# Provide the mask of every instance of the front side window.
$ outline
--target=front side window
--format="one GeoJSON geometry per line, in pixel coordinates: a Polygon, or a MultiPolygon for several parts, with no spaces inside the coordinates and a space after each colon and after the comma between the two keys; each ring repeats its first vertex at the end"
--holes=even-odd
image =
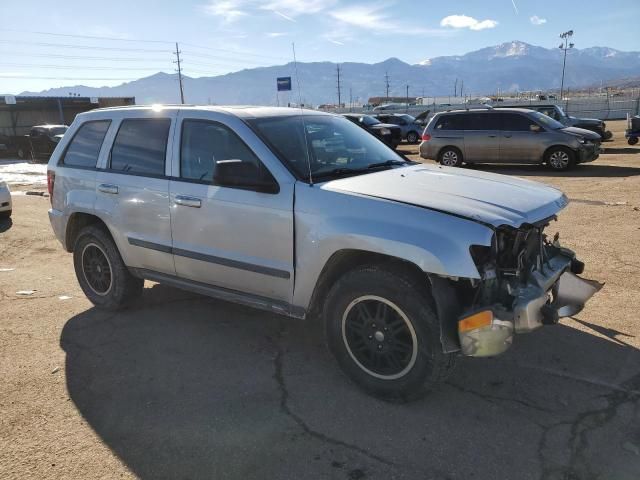
{"type": "Polygon", "coordinates": [[[227,127],[219,123],[203,120],[184,120],[182,129],[180,165],[180,174],[181,178],[211,183],[215,180],[216,167],[227,162],[236,162],[244,167],[246,173],[241,180],[246,183],[251,183],[252,180],[257,181],[270,175],[256,156],[249,148],[236,134],[227,127]],[[247,176],[256,176],[253,179],[247,176]]]}
{"type": "Polygon", "coordinates": [[[320,178],[343,172],[372,171],[382,162],[406,163],[400,156],[375,137],[342,117],[337,117],[326,115],[305,115],[305,116],[269,117],[258,118],[248,121],[252,126],[287,165],[303,179],[308,179],[310,169],[314,178],[320,178]]]}
{"type": "Polygon", "coordinates": [[[154,119],[131,119],[123,120],[116,136],[111,152],[110,169],[116,172],[160,176],[165,175],[165,162],[167,142],[171,120],[167,118],[154,119]]]}
{"type": "Polygon", "coordinates": [[[100,150],[106,134],[111,122],[110,120],[102,120],[98,121],[90,121],[83,124],[78,130],[71,141],[62,159],[62,164],[68,166],[95,168],[96,166],[100,150]]]}

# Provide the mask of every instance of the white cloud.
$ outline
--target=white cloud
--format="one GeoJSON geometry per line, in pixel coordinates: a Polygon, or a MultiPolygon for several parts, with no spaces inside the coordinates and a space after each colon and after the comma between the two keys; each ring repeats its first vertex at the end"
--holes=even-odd
{"type": "Polygon", "coordinates": [[[268,32],[270,33],[266,33],[266,36],[270,38],[275,38],[285,36],[289,34],[285,32],[268,32]]]}
{"type": "Polygon", "coordinates": [[[297,21],[293,18],[277,10],[271,10],[272,12],[281,17],[287,20],[292,22],[296,22],[297,21]]]}
{"type": "Polygon", "coordinates": [[[548,21],[544,18],[539,17],[536,15],[534,15],[530,17],[530,22],[534,25],[541,25],[546,23],[548,21]]]}
{"type": "Polygon", "coordinates": [[[286,12],[287,16],[293,17],[304,14],[313,14],[325,10],[337,3],[337,0],[272,0],[259,8],[263,8],[261,9],[282,12],[286,12]]]}
{"type": "Polygon", "coordinates": [[[246,2],[243,0],[211,0],[207,5],[203,6],[204,11],[209,15],[222,18],[225,22],[229,23],[234,21],[241,17],[248,15],[244,9],[246,2]]]}
{"type": "Polygon", "coordinates": [[[472,17],[464,15],[451,15],[442,19],[440,23],[441,27],[449,27],[457,29],[466,28],[473,30],[480,30],[493,28],[497,26],[498,22],[494,20],[488,19],[480,21],[472,17]]]}

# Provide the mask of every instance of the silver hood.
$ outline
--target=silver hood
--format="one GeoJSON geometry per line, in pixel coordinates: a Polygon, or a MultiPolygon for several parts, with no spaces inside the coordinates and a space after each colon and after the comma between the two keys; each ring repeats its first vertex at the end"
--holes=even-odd
{"type": "Polygon", "coordinates": [[[451,167],[435,166],[421,164],[335,180],[322,184],[321,188],[330,190],[369,196],[405,203],[453,214],[496,227],[503,225],[518,227],[525,223],[533,223],[554,215],[568,204],[568,199],[561,191],[543,184],[508,176],[451,167]]]}

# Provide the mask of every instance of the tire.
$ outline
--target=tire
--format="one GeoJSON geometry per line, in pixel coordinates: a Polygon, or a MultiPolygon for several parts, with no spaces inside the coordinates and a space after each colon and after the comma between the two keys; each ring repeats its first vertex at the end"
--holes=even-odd
{"type": "Polygon", "coordinates": [[[323,313],[328,346],[344,373],[355,383],[370,394],[387,400],[406,401],[417,398],[448,376],[455,364],[455,354],[444,354],[440,340],[440,324],[430,295],[423,285],[401,271],[392,271],[375,265],[361,267],[345,274],[333,286],[327,296],[323,313]],[[380,315],[383,311],[387,313],[386,320],[380,315]],[[395,335],[388,334],[395,330],[395,335]]]}
{"type": "Polygon", "coordinates": [[[628,144],[632,146],[637,144],[638,142],[638,137],[629,137],[628,140],[628,144]]]}
{"type": "Polygon", "coordinates": [[[571,168],[575,165],[575,154],[570,148],[559,146],[549,148],[545,155],[545,161],[550,169],[557,171],[565,171],[571,168]]]}
{"type": "Polygon", "coordinates": [[[614,134],[610,131],[608,130],[603,133],[602,138],[604,140],[608,140],[612,139],[613,135],[614,134]]]}
{"type": "Polygon", "coordinates": [[[133,276],[126,267],[113,240],[105,229],[95,226],[88,226],[81,231],[75,243],[73,255],[75,272],[79,283],[87,298],[98,308],[114,311],[123,308],[132,300],[141,294],[144,285],[144,281],[133,276]]]}
{"type": "Polygon", "coordinates": [[[413,144],[419,143],[418,142],[420,137],[417,132],[413,131],[409,132],[408,133],[406,139],[408,143],[413,144]]]}
{"type": "Polygon", "coordinates": [[[17,150],[16,154],[19,159],[26,159],[28,151],[21,147],[20,146],[17,150]]]}
{"type": "Polygon", "coordinates": [[[10,218],[12,214],[12,210],[10,210],[6,211],[0,212],[0,219],[8,219],[10,218]]]}
{"type": "Polygon", "coordinates": [[[446,166],[457,167],[461,167],[463,163],[463,157],[461,151],[455,147],[445,147],[438,153],[438,160],[441,165],[446,166]]]}

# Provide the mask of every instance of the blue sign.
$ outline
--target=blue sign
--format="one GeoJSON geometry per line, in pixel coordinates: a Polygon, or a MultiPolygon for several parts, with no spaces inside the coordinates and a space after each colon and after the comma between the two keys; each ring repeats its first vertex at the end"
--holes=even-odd
{"type": "Polygon", "coordinates": [[[277,80],[277,91],[291,91],[291,77],[278,77],[277,80]]]}

